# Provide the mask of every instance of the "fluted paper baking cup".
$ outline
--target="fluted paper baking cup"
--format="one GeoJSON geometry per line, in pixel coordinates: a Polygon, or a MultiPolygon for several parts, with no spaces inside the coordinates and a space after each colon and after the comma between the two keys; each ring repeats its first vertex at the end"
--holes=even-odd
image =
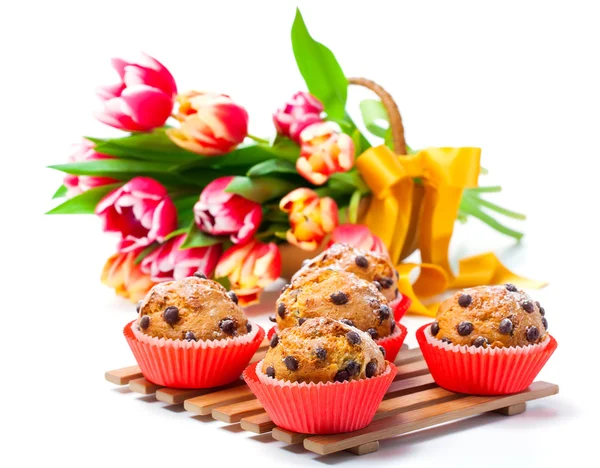
{"type": "Polygon", "coordinates": [[[225,385],[238,379],[258,348],[264,337],[264,330],[256,324],[252,323],[252,331],[245,335],[222,340],[192,341],[157,338],[142,334],[136,327],[134,321],[125,326],[123,333],[145,378],[156,384],[173,388],[207,388],[225,385]]]}
{"type": "Polygon", "coordinates": [[[378,376],[367,379],[343,382],[313,383],[301,383],[285,381],[269,377],[262,371],[263,360],[257,364],[250,364],[244,372],[243,377],[274,423],[281,428],[305,434],[330,434],[354,431],[363,428],[371,422],[378,407],[397,372],[396,367],[388,362],[386,371],[378,376]]]}
{"type": "Polygon", "coordinates": [[[487,348],[462,345],[462,346],[445,343],[431,335],[430,328],[430,323],[418,329],[416,336],[426,362],[433,378],[438,385],[449,390],[460,393],[480,395],[495,395],[517,393],[522,391],[529,387],[557,347],[557,341],[549,334],[542,343],[520,347],[496,348],[487,348]]]}
{"type": "Polygon", "coordinates": [[[390,302],[390,306],[394,314],[394,318],[398,323],[408,310],[412,302],[409,297],[401,294],[399,298],[394,300],[395,301],[390,302]]]}
{"type": "Polygon", "coordinates": [[[407,335],[407,329],[401,323],[397,323],[393,334],[389,336],[377,339],[375,341],[377,345],[382,347],[385,349],[386,353],[385,359],[391,362],[394,362],[407,335]]]}

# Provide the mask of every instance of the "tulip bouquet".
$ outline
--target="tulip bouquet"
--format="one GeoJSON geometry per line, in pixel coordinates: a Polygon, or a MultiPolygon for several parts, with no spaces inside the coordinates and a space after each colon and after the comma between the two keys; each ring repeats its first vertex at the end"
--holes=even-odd
{"type": "MultiPolygon", "coordinates": [[[[84,138],[75,148],[67,163],[50,166],[66,174],[54,197],[66,199],[48,213],[55,214],[96,214],[102,221],[104,231],[117,235],[117,251],[105,264],[102,279],[120,294],[136,302],[157,282],[182,278],[199,271],[228,284],[237,294],[243,306],[258,301],[261,290],[280,277],[282,264],[288,261],[290,245],[310,256],[329,242],[347,242],[372,250],[387,251],[396,235],[373,235],[373,204],[386,198],[384,192],[396,193],[391,184],[388,192],[376,190],[377,177],[360,168],[361,155],[372,149],[366,134],[361,132],[345,109],[348,84],[367,84],[382,100],[364,100],[360,108],[366,129],[399,154],[414,154],[405,144],[399,117],[384,90],[367,80],[347,79],[331,51],[311,37],[298,11],[292,30],[293,51],[309,92],[299,91],[273,115],[275,137],[264,139],[248,134],[248,112],[228,95],[210,92],[179,92],[171,72],[148,54],[134,61],[112,59],[120,81],[97,90],[104,109],[96,115],[101,122],[127,133],[120,138],[84,138]],[[377,122],[389,121],[387,129],[377,122]]],[[[501,232],[517,238],[523,235],[498,223],[484,208],[516,218],[522,217],[482,198],[481,193],[499,191],[500,187],[466,187],[460,192],[459,203],[451,212],[451,222],[475,216],[501,232]]],[[[413,250],[409,234],[395,254],[396,263],[413,250]]],[[[418,174],[407,171],[411,184],[422,185],[418,174]]],[[[387,219],[389,225],[402,219],[387,219]]]]}

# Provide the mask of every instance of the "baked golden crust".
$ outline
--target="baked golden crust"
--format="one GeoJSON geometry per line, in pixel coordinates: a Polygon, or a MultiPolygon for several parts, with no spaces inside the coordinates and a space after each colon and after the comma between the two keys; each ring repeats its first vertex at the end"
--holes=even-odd
{"type": "Polygon", "coordinates": [[[493,347],[506,347],[525,346],[543,341],[546,336],[547,322],[543,315],[545,311],[524,292],[513,285],[502,285],[500,286],[482,286],[465,289],[456,293],[441,304],[431,328],[432,335],[442,340],[458,345],[493,347]]]}
{"type": "Polygon", "coordinates": [[[365,280],[347,271],[324,268],[313,270],[299,277],[281,294],[276,304],[276,319],[279,330],[299,325],[306,319],[318,317],[327,317],[336,320],[340,320],[361,330],[369,332],[373,339],[389,336],[394,331],[395,325],[393,314],[386,299],[373,283],[365,280]]]}
{"type": "Polygon", "coordinates": [[[397,298],[399,294],[397,284],[397,273],[387,255],[355,248],[349,245],[337,243],[333,245],[311,260],[307,261],[305,265],[292,277],[292,282],[301,277],[310,274],[317,269],[327,268],[347,271],[355,274],[361,278],[370,282],[377,281],[381,287],[381,291],[388,301],[391,302],[397,298]]]}
{"type": "Polygon", "coordinates": [[[326,382],[355,380],[373,377],[383,373],[386,365],[382,352],[369,335],[356,328],[328,318],[307,319],[301,326],[286,329],[273,336],[270,347],[266,354],[261,371],[274,378],[293,382],[326,382]]]}
{"type": "Polygon", "coordinates": [[[189,277],[182,280],[160,283],[153,287],[139,305],[139,315],[137,323],[143,333],[153,337],[177,340],[219,340],[241,335],[248,333],[250,326],[241,308],[237,305],[235,295],[228,294],[225,288],[218,283],[209,279],[194,277],[189,277]]]}

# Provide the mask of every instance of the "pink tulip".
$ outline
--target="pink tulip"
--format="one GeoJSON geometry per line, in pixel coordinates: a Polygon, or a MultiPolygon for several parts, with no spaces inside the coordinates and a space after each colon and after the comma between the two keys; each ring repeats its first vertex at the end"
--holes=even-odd
{"type": "Polygon", "coordinates": [[[179,146],[193,152],[207,156],[215,156],[224,154],[231,151],[244,140],[248,132],[248,115],[245,109],[234,102],[229,96],[221,94],[192,91],[176,97],[180,108],[175,116],[181,124],[180,128],[167,129],[167,134],[172,141],[179,146]]]}
{"type": "Polygon", "coordinates": [[[165,188],[155,180],[144,177],[136,177],[120,188],[113,191],[104,197],[98,204],[96,208],[96,214],[102,218],[105,232],[118,232],[121,236],[119,247],[119,252],[129,252],[146,246],[155,241],[163,242],[165,236],[174,230],[177,226],[177,214],[176,209],[165,188]]]}
{"type": "Polygon", "coordinates": [[[127,299],[135,303],[143,298],[155,283],[151,280],[150,276],[142,271],[140,265],[136,265],[134,261],[142,249],[126,253],[117,253],[110,257],[105,264],[102,272],[101,279],[102,283],[114,289],[116,294],[127,299]]]}
{"type": "Polygon", "coordinates": [[[387,255],[388,251],[385,245],[381,239],[370,231],[368,227],[364,225],[354,224],[345,224],[339,226],[333,231],[329,245],[336,243],[340,243],[347,244],[360,249],[386,254],[387,255]]]}
{"type": "Polygon", "coordinates": [[[274,243],[264,244],[257,240],[253,240],[247,244],[234,246],[225,252],[217,264],[215,274],[217,278],[224,277],[228,278],[232,288],[236,293],[239,299],[240,305],[245,306],[258,302],[260,294],[264,288],[279,278],[281,270],[281,258],[279,250],[274,243]]]}
{"type": "Polygon", "coordinates": [[[103,103],[104,107],[103,111],[97,113],[96,117],[103,123],[125,131],[149,131],[157,127],[162,126],[171,114],[177,89],[173,76],[160,62],[145,54],[141,54],[137,61],[129,62],[119,58],[112,59],[112,65],[119,74],[120,82],[115,84],[101,87],[96,91],[103,103]]]}
{"type": "MultiPolygon", "coordinates": [[[[64,184],[67,188],[69,197],[73,197],[93,188],[118,182],[118,180],[106,177],[86,176],[82,176],[67,174],[64,178],[64,184]]],[[[107,159],[114,159],[111,156],[99,153],[94,150],[96,144],[84,138],[80,143],[75,145],[75,150],[69,157],[69,162],[77,162],[107,159]]]]}
{"type": "Polygon", "coordinates": [[[230,176],[216,179],[205,187],[200,196],[199,201],[194,205],[195,222],[201,230],[212,235],[228,235],[234,244],[243,244],[253,237],[261,222],[262,216],[262,209],[260,204],[246,199],[239,195],[224,192],[234,177],[230,176]]]}
{"type": "Polygon", "coordinates": [[[345,172],[352,168],[354,161],[354,144],[350,136],[339,132],[333,122],[324,122],[311,125],[304,129],[300,135],[301,152],[296,164],[296,168],[301,175],[310,182],[316,185],[323,185],[333,173],[345,172]]]}
{"type": "Polygon", "coordinates": [[[221,253],[221,244],[204,247],[198,247],[181,250],[180,248],[187,236],[184,234],[168,240],[144,259],[141,264],[142,270],[146,273],[150,274],[152,280],[157,282],[179,280],[191,276],[198,271],[202,273],[208,277],[212,275],[221,253]]]}
{"type": "Polygon", "coordinates": [[[273,116],[273,120],[278,133],[288,137],[297,142],[299,142],[300,133],[309,125],[322,121],[321,114],[323,111],[323,106],[320,101],[309,93],[300,91],[293,95],[291,99],[281,108],[277,110],[273,116]]]}

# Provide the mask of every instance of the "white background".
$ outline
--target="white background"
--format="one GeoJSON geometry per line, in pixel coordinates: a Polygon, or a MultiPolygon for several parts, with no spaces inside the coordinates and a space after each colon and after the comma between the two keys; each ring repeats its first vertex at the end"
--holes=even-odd
{"type": "MultiPolygon", "coordinates": [[[[101,268],[117,240],[100,233],[99,221],[91,217],[45,217],[42,213],[53,206],[50,198],[62,177],[44,166],[65,161],[70,145],[82,135],[108,136],[117,134],[93,119],[94,86],[114,80],[108,58],[142,50],[158,58],[173,72],[181,91],[193,88],[227,93],[250,110],[252,133],[267,136],[273,131],[269,114],[303,84],[295,65],[288,37],[296,2],[105,1],[2,2],[0,9],[1,173],[0,270],[1,280],[0,465],[5,466],[209,466],[308,465],[481,466],[552,466],[596,456],[592,432],[597,436],[598,306],[598,147],[600,96],[598,2],[569,1],[437,2],[299,2],[311,33],[335,52],[347,75],[367,76],[383,84],[397,100],[405,120],[407,139],[411,146],[482,146],[484,166],[491,172],[481,183],[502,182],[505,191],[493,199],[528,214],[525,239],[518,245],[473,221],[457,227],[452,258],[493,249],[510,268],[530,277],[550,280],[550,287],[532,293],[545,306],[551,329],[560,346],[539,378],[560,384],[560,395],[530,404],[527,413],[511,418],[489,415],[382,442],[380,452],[363,457],[341,454],[324,458],[272,441],[269,435],[255,437],[217,422],[197,419],[177,408],[121,390],[102,380],[104,371],[134,363],[120,330],[134,315],[134,309],[98,282],[101,268]]],[[[350,112],[369,92],[351,91],[350,112]]],[[[412,332],[424,319],[411,317],[405,323],[412,332]]]]}

